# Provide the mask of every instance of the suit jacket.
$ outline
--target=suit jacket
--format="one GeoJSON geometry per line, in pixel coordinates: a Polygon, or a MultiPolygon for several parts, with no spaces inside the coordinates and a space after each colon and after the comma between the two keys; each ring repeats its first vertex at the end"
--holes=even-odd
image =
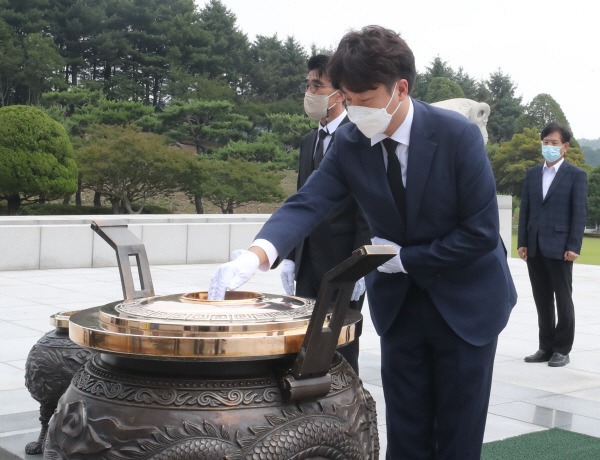
{"type": "Polygon", "coordinates": [[[516,302],[516,293],[507,263],[506,254],[499,235],[499,219],[495,183],[479,128],[461,115],[414,100],[414,114],[410,140],[406,181],[407,221],[403,222],[394,202],[387,179],[381,146],[371,146],[370,141],[351,122],[337,129],[333,145],[318,169],[300,190],[272,215],[257,236],[272,242],[280,254],[287,254],[303,238],[339,203],[351,192],[367,217],[373,235],[393,241],[402,246],[401,260],[409,275],[401,273],[387,274],[375,270],[366,277],[372,319],[378,334],[383,335],[393,322],[405,299],[409,283],[413,282],[425,289],[447,323],[462,338],[473,345],[484,345],[494,340],[506,324],[512,307],[516,302]]]}
{"type": "Polygon", "coordinates": [[[528,256],[535,257],[539,244],[539,249],[544,256],[553,259],[563,259],[565,251],[571,251],[580,254],[586,221],[587,193],[587,176],[584,170],[564,161],[559,168],[549,188],[545,198],[543,198],[542,181],[543,163],[532,168],[527,171],[523,189],[519,216],[518,239],[518,247],[528,247],[528,256]]]}
{"type": "MultiPolygon", "coordinates": [[[[342,202],[329,213],[321,223],[317,225],[306,239],[302,241],[288,257],[296,262],[296,279],[304,266],[315,273],[316,278],[321,279],[324,274],[350,256],[353,250],[359,247],[370,243],[371,236],[369,226],[364,215],[351,195],[348,195],[342,202]]],[[[314,171],[313,156],[319,130],[315,129],[304,136],[301,143],[299,159],[299,172],[297,182],[297,190],[302,187],[314,171]]],[[[332,147],[335,137],[336,129],[328,147],[332,147]]],[[[340,127],[349,121],[346,116],[341,122],[340,127]]]]}

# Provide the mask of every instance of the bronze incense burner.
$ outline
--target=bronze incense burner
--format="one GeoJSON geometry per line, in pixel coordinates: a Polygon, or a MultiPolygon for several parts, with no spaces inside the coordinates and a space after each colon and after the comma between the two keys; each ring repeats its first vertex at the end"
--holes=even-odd
{"type": "Polygon", "coordinates": [[[44,452],[44,459],[267,459],[271,460],[344,459],[379,459],[379,449],[375,403],[350,366],[335,350],[337,346],[350,342],[360,335],[362,315],[347,308],[354,284],[360,277],[395,255],[394,248],[365,246],[327,274],[317,300],[250,292],[230,291],[224,301],[208,301],[205,291],[155,297],[143,244],[121,222],[95,222],[91,225],[117,252],[125,300],[77,312],[69,317],[69,335],[74,342],[97,353],[76,374],[62,397],[50,422],[44,452]],[[132,259],[140,279],[138,290],[133,285],[132,259]]]}
{"type": "Polygon", "coordinates": [[[50,317],[50,323],[54,328],[39,339],[29,352],[25,367],[25,384],[32,397],[40,403],[40,415],[41,429],[38,439],[27,444],[24,451],[30,455],[41,454],[43,450],[43,444],[47,432],[49,420],[57,406],[59,399],[67,389],[74,375],[84,363],[88,361],[94,352],[71,341],[69,337],[69,316],[75,312],[60,312],[50,317]]]}

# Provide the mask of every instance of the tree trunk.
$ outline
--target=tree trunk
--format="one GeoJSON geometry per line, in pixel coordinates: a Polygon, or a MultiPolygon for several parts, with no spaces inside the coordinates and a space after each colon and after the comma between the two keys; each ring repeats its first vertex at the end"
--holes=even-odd
{"type": "Polygon", "coordinates": [[[21,202],[21,198],[19,194],[13,194],[8,196],[7,200],[8,208],[8,215],[14,216],[18,214],[20,208],[21,202]]]}
{"type": "MultiPolygon", "coordinates": [[[[101,207],[101,193],[96,191],[94,194],[93,205],[93,206],[97,207],[101,207]]],[[[111,199],[111,203],[112,205],[112,201],[111,199]]]]}
{"type": "Polygon", "coordinates": [[[144,97],[145,101],[145,105],[150,105],[150,83],[148,82],[146,82],[145,87],[145,92],[144,97]]]}
{"type": "Polygon", "coordinates": [[[39,195],[39,199],[38,200],[39,204],[45,204],[46,202],[46,196],[42,194],[43,195],[39,195]]]}
{"type": "Polygon", "coordinates": [[[153,99],[152,104],[154,107],[158,106],[159,102],[158,97],[159,99],[159,92],[160,88],[159,79],[155,77],[153,87],[153,99]]]}
{"type": "Polygon", "coordinates": [[[113,214],[120,214],[120,205],[121,201],[120,198],[111,196],[110,198],[109,196],[109,201],[110,201],[113,212],[113,214]]]}
{"type": "Polygon", "coordinates": [[[79,175],[78,178],[78,188],[75,195],[75,202],[76,206],[82,206],[81,195],[82,184],[81,175],[79,175]]]}
{"type": "Polygon", "coordinates": [[[64,197],[63,202],[62,204],[65,205],[69,205],[72,197],[72,195],[69,195],[64,197]]]}
{"type": "Polygon", "coordinates": [[[139,210],[138,211],[134,211],[132,207],[131,203],[127,195],[123,195],[122,202],[126,212],[129,214],[141,214],[142,211],[145,205],[145,200],[142,204],[139,210]]]}
{"type": "Polygon", "coordinates": [[[204,214],[204,211],[200,195],[196,194],[194,197],[195,206],[197,214],[204,214]]]}

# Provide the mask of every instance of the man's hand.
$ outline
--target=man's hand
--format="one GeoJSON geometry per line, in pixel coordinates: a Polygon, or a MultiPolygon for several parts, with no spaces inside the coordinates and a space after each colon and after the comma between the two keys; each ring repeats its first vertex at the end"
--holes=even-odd
{"type": "Polygon", "coordinates": [[[383,273],[399,273],[397,272],[407,273],[402,264],[400,257],[400,253],[401,247],[395,243],[385,239],[377,237],[373,237],[371,241],[373,245],[392,245],[397,249],[398,253],[394,257],[378,267],[377,270],[383,273]]]}
{"type": "Polygon", "coordinates": [[[564,260],[567,261],[573,261],[579,257],[579,254],[576,253],[571,251],[566,251],[564,255],[564,260]]]}
{"type": "MultiPolygon", "coordinates": [[[[518,254],[521,259],[525,261],[527,260],[527,247],[519,247],[518,250],[518,254]]],[[[565,256],[566,258],[566,253],[565,256]]]]}
{"type": "Polygon", "coordinates": [[[260,262],[259,257],[253,252],[246,250],[237,250],[232,253],[232,261],[224,264],[219,267],[212,277],[208,292],[208,300],[223,300],[225,297],[226,290],[234,290],[249,280],[257,270],[260,262]]]}
{"type": "Polygon", "coordinates": [[[363,293],[365,292],[366,288],[364,277],[360,279],[355,283],[355,284],[353,292],[352,291],[351,301],[355,301],[359,300],[363,293]]]}
{"type": "Polygon", "coordinates": [[[282,268],[280,276],[281,278],[283,287],[287,295],[293,296],[295,293],[294,283],[295,271],[295,262],[289,259],[284,259],[282,263],[282,268]]]}

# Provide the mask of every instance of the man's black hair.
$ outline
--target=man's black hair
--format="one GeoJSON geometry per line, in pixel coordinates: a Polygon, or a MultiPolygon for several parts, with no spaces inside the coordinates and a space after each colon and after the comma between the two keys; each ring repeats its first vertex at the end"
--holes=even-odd
{"type": "Polygon", "coordinates": [[[318,54],[310,57],[307,63],[308,70],[309,72],[315,70],[320,79],[323,75],[327,75],[327,65],[329,61],[330,56],[322,54],[318,54]]]}
{"type": "Polygon", "coordinates": [[[342,88],[358,93],[374,89],[380,84],[385,85],[389,92],[400,78],[407,80],[409,94],[413,87],[416,76],[415,60],[412,51],[401,37],[393,31],[379,26],[368,26],[358,31],[351,31],[343,37],[337,49],[330,59],[327,71],[333,86],[338,89],[342,88]]]}
{"type": "Polygon", "coordinates": [[[571,133],[569,129],[555,122],[551,122],[541,132],[540,136],[542,140],[550,134],[556,132],[558,132],[561,138],[562,144],[570,142],[571,138],[571,133]]]}

